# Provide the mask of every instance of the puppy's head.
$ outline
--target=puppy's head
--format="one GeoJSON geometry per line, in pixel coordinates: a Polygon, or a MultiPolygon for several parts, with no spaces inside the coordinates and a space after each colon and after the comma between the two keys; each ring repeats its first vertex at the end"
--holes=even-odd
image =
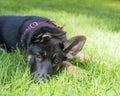
{"type": "MultiPolygon", "coordinates": [[[[28,60],[30,63],[30,70],[33,75],[33,77],[35,80],[39,80],[40,79],[44,81],[45,80],[50,76],[56,72],[61,66],[63,61],[66,60],[69,55],[75,53],[75,51],[72,51],[78,46],[80,42],[84,42],[85,40],[84,36],[80,36],[73,38],[75,39],[66,40],[65,32],[62,31],[56,28],[52,28],[47,26],[48,27],[44,27],[39,30],[35,31],[34,34],[32,34],[31,38],[28,44],[27,51],[27,56],[28,60]]],[[[80,43],[82,44],[81,47],[81,49],[84,44],[80,43]]],[[[78,49],[80,49],[79,47],[78,49]]]]}

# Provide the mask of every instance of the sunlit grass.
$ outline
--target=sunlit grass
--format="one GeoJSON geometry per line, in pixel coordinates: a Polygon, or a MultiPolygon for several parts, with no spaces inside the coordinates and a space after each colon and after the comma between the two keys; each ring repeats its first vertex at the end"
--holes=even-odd
{"type": "Polygon", "coordinates": [[[29,72],[29,64],[26,62],[25,55],[21,54],[18,49],[16,52],[0,54],[0,96],[57,96],[120,96],[120,86],[119,88],[120,82],[120,50],[120,38],[120,4],[119,0],[75,0],[71,1],[67,0],[61,1],[63,0],[54,0],[50,1],[46,0],[45,1],[39,0],[1,0],[0,3],[0,15],[29,15],[40,16],[50,18],[55,21],[59,25],[65,25],[64,29],[67,33],[67,37],[69,38],[76,35],[86,35],[87,39],[86,43],[83,49],[83,51],[90,55],[91,58],[89,62],[82,63],[78,60],[71,60],[72,63],[79,66],[84,72],[84,76],[80,76],[73,77],[65,73],[65,71],[59,72],[56,75],[52,76],[49,82],[39,84],[35,84],[31,79],[29,72]]]}

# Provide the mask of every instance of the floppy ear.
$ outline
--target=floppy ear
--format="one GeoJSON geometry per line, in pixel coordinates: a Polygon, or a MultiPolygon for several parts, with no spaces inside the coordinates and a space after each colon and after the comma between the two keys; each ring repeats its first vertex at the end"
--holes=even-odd
{"type": "Polygon", "coordinates": [[[64,51],[68,59],[70,58],[74,58],[72,57],[75,56],[83,47],[85,43],[86,39],[86,37],[82,35],[78,36],[73,37],[65,42],[64,45],[64,51]]]}
{"type": "Polygon", "coordinates": [[[38,43],[39,42],[43,43],[44,42],[45,43],[50,40],[51,36],[51,34],[49,33],[44,33],[46,34],[40,33],[42,34],[34,34],[34,35],[31,40],[32,43],[38,43]]]}

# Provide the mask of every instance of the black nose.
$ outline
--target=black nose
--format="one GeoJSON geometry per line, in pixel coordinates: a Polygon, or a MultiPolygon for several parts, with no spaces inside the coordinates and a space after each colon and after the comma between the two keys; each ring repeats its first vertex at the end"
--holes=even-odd
{"type": "Polygon", "coordinates": [[[63,61],[67,60],[67,57],[65,55],[63,58],[63,61]]]}
{"type": "Polygon", "coordinates": [[[36,75],[35,73],[33,77],[36,83],[40,83],[41,81],[45,83],[47,81],[51,78],[50,77],[48,74],[44,74],[36,73],[36,75]]]}

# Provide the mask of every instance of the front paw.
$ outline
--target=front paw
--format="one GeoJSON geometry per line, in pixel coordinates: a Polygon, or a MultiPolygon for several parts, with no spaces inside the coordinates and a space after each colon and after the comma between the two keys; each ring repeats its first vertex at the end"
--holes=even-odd
{"type": "Polygon", "coordinates": [[[81,60],[79,61],[83,61],[82,62],[90,60],[90,56],[82,51],[78,52],[75,56],[75,58],[77,58],[81,60]]]}
{"type": "Polygon", "coordinates": [[[66,73],[72,75],[74,77],[79,76],[83,76],[84,72],[84,70],[76,66],[75,66],[69,62],[68,61],[64,61],[62,65],[62,68],[66,70],[66,73]]]}

